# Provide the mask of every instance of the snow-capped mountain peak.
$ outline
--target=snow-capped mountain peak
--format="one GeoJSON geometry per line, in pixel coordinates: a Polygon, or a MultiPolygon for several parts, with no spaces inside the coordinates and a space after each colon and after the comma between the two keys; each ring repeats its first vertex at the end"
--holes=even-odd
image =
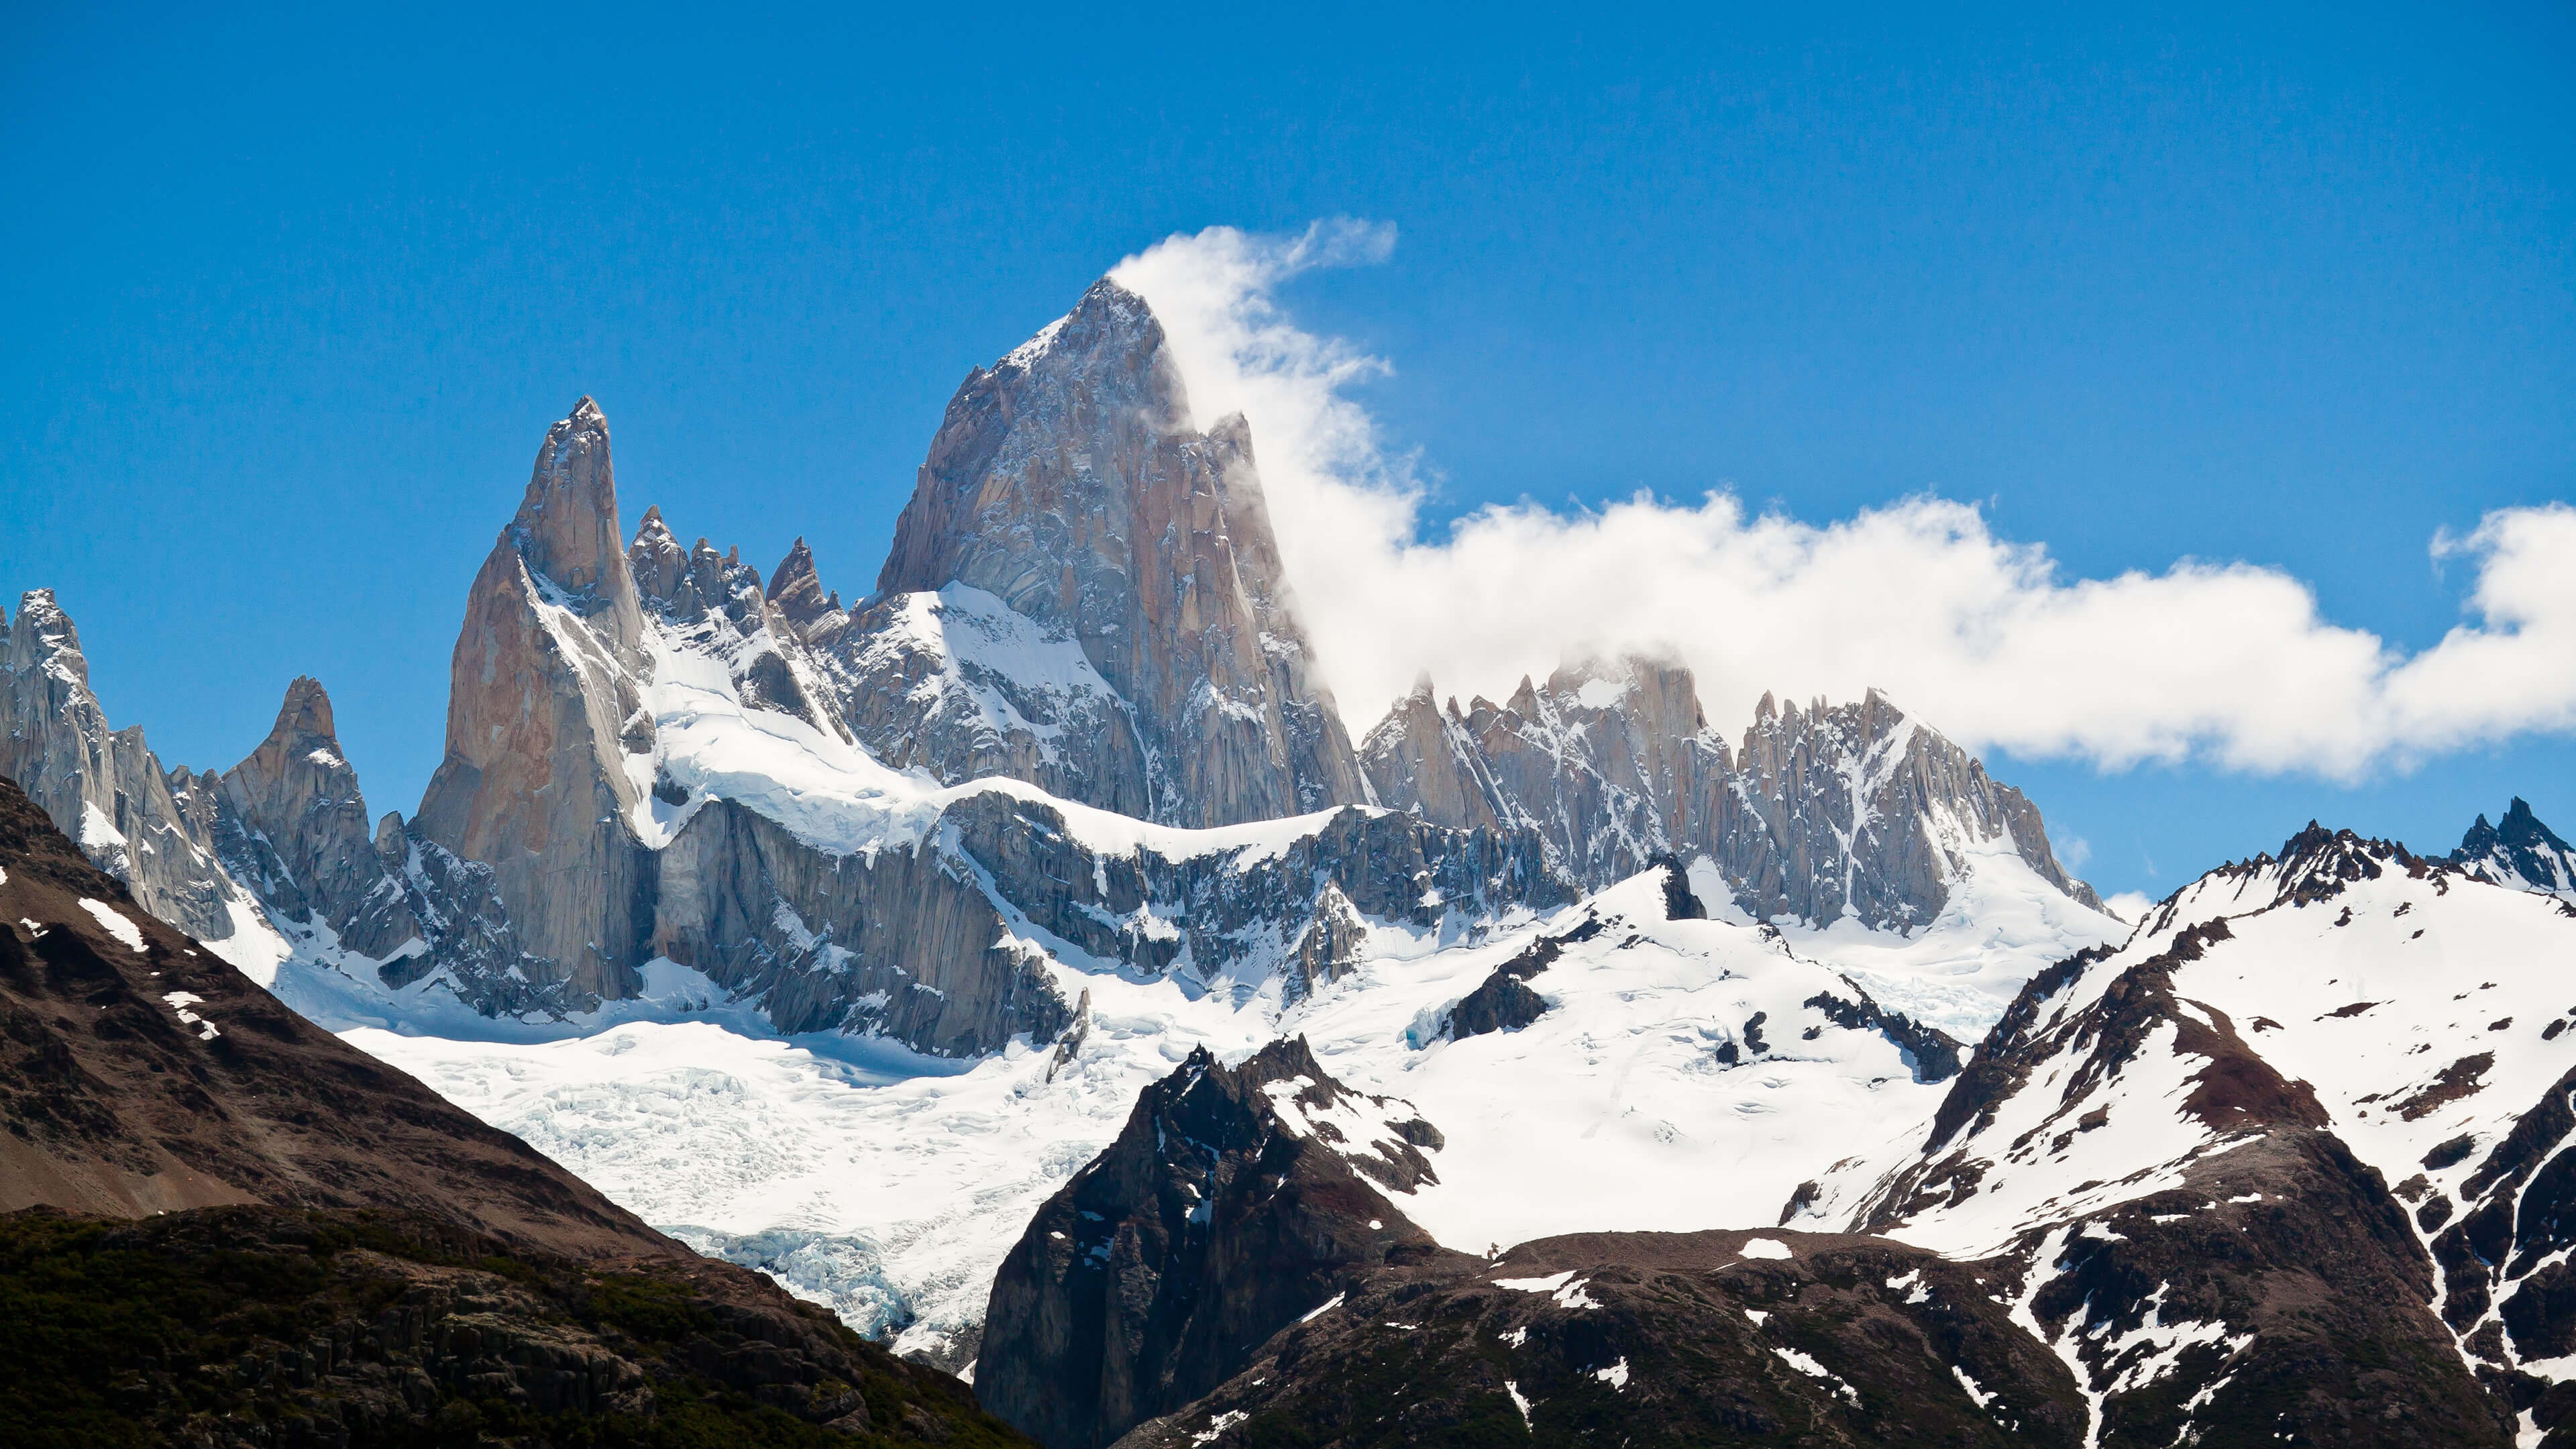
{"type": "Polygon", "coordinates": [[[2483,879],[2524,889],[2550,893],[2576,902],[2576,850],[2536,818],[2526,800],[2514,797],[2500,824],[2492,825],[2482,813],[2449,859],[2483,879]]]}

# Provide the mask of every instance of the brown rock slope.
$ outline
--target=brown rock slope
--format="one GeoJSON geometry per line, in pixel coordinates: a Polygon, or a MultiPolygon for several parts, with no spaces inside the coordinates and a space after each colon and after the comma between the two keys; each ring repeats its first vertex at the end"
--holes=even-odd
{"type": "Polygon", "coordinates": [[[0,1420],[12,1444],[582,1444],[1017,1443],[952,1379],[899,1361],[749,1272],[695,1257],[528,1147],[309,1023],[138,906],[122,886],[90,864],[13,782],[0,777],[0,1200],[0,1420]]]}
{"type": "Polygon", "coordinates": [[[1793,1233],[1580,1234],[1526,1243],[1493,1262],[1457,1254],[1381,1272],[1360,1292],[1279,1333],[1224,1387],[1182,1412],[1142,1426],[1118,1442],[1119,1449],[1518,1444],[1627,1446],[1782,1445],[2076,1446],[2085,1443],[2086,1408],[2067,1369],[2012,1323],[1976,1265],[1954,1264],[1886,1239],[1793,1233]]]}
{"type": "Polygon", "coordinates": [[[447,1104],[416,1081],[308,1023],[241,974],[141,909],[120,885],[89,864],[12,782],[0,781],[0,1038],[0,1209],[46,1203],[70,1211],[127,1217],[228,1202],[303,1208],[401,1207],[430,1213],[523,1247],[567,1253],[667,1257],[684,1251],[516,1139],[447,1104]]]}

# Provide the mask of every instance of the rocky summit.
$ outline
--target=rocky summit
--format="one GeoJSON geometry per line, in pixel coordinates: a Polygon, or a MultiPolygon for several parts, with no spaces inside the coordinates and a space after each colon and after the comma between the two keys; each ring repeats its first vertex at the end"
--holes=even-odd
{"type": "Polygon", "coordinates": [[[451,667],[445,754],[416,816],[425,837],[462,858],[486,864],[520,939],[570,991],[590,998],[628,994],[649,933],[649,917],[638,918],[649,872],[631,814],[650,784],[637,780],[629,759],[650,756],[652,725],[642,709],[642,683],[648,674],[642,613],[620,533],[608,427],[598,407],[586,396],[545,438],[521,504],[473,581],[451,667]]]}
{"type": "Polygon", "coordinates": [[[1081,776],[1084,802],[1175,825],[1211,826],[1300,814],[1366,798],[1334,699],[1312,675],[1311,654],[1278,556],[1245,419],[1237,413],[1198,428],[1159,323],[1141,298],[1105,278],[1067,315],[990,368],[973,372],[950,403],[877,581],[876,630],[902,627],[903,598],[957,588],[989,595],[1043,636],[1070,642],[1117,703],[1092,723],[1100,733],[1131,735],[1133,748],[1109,745],[1081,776]]]}
{"type": "Polygon", "coordinates": [[[1847,916],[1874,927],[1909,930],[1937,920],[1973,855],[2011,855],[2051,888],[2092,907],[2099,899],[2057,863],[2039,814],[2019,792],[1988,777],[1980,763],[1875,690],[1853,705],[1778,706],[1768,694],[1734,747],[1706,722],[1687,668],[1630,656],[1560,669],[1540,687],[1525,678],[1506,704],[1437,705],[1427,676],[1362,741],[1364,766],[1380,802],[1455,827],[1517,823],[1537,831],[1558,869],[1596,888],[1634,873],[1660,854],[1706,855],[1749,915],[1825,924],[1847,916]]]}
{"type": "Polygon", "coordinates": [[[0,713],[5,713],[6,733],[0,735],[0,773],[13,781],[101,868],[126,884],[150,913],[207,941],[233,938],[250,895],[226,876],[215,855],[216,791],[212,780],[164,769],[137,726],[113,731],[93,691],[77,629],[47,588],[24,594],[7,633],[7,656],[0,663],[0,713]]]}

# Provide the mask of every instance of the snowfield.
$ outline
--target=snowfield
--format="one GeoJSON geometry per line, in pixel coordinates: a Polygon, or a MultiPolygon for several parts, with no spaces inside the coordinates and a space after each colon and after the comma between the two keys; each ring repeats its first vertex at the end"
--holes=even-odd
{"type": "MultiPolygon", "coordinates": [[[[1231,1062],[1281,1035],[1304,1033],[1324,1066],[1352,1089],[1409,1101],[1446,1136],[1431,1160],[1441,1180],[1398,1203],[1445,1244],[1475,1250],[1576,1230],[1678,1230],[1776,1222],[1797,1187],[1861,1144],[1893,1139],[1927,1119],[1946,1086],[1920,1082],[1900,1049],[1876,1031],[1847,1029],[1804,1004],[1822,993],[1857,1002],[1861,988],[1807,947],[1879,943],[1712,920],[1665,921],[1660,874],[1652,873],[1469,948],[1374,925],[1369,959],[1285,1010],[1278,990],[1207,990],[1181,979],[1052,967],[1068,1000],[1089,996],[1090,1024],[1071,1059],[1023,1043],[971,1064],[918,1056],[883,1040],[830,1035],[781,1040],[697,972],[657,961],[644,1001],[615,1004],[619,1018],[542,1029],[481,1020],[483,1041],[356,1026],[345,1037],[536,1147],[691,1245],[767,1270],[862,1330],[953,1361],[967,1356],[994,1270],[1039,1204],[1116,1136],[1141,1090],[1202,1044],[1231,1062]],[[1528,1029],[1449,1041],[1440,1034],[1447,1009],[1540,935],[1565,933],[1590,915],[1605,925],[1529,982],[1552,1008],[1528,1029]]],[[[1872,980],[1901,980],[1908,958],[1894,945],[1878,947],[1872,980]]],[[[1955,942],[1919,958],[1950,964],[1955,942]]]]}

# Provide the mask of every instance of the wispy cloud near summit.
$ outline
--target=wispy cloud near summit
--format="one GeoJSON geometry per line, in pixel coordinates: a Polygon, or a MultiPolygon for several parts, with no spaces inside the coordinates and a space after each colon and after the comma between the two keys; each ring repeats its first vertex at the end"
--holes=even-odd
{"type": "Polygon", "coordinates": [[[1975,506],[1921,495],[1824,524],[1750,511],[1723,490],[1683,506],[1640,495],[1590,511],[1562,512],[1529,503],[1481,509],[1433,538],[1421,534],[1417,476],[1346,389],[1389,365],[1342,341],[1300,330],[1275,300],[1278,285],[1306,269],[1384,261],[1394,245],[1393,228],[1339,220],[1284,238],[1220,228],[1171,238],[1120,264],[1113,275],[1148,299],[1165,325],[1201,422],[1239,409],[1248,416],[1285,563],[1323,663],[1356,729],[1427,669],[1445,690],[1496,693],[1571,656],[1632,650],[1676,654],[1694,669],[1713,721],[1740,722],[1763,691],[1848,698],[1875,684],[1964,742],[2111,766],[2200,758],[2259,773],[2307,772],[2340,779],[2522,734],[2576,730],[2576,510],[2561,504],[2493,511],[2471,534],[2434,538],[2430,556],[2475,568],[2462,623],[2437,644],[2412,655],[2321,617],[2309,586],[2278,569],[2192,560],[2106,579],[2066,578],[2044,546],[1997,539],[1975,506]]]}

